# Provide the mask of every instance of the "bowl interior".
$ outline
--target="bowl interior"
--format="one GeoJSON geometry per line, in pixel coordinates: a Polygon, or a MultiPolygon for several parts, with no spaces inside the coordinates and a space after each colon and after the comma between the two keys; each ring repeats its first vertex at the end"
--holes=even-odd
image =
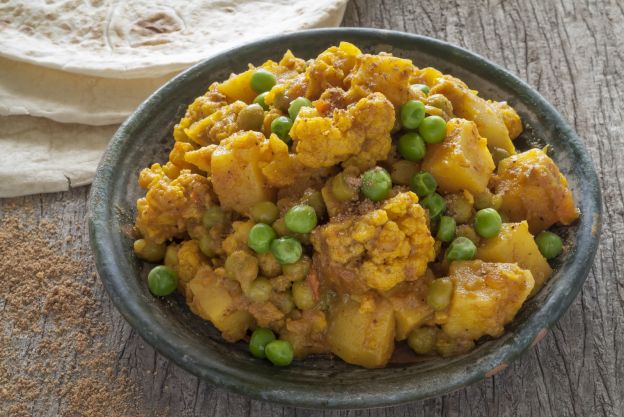
{"type": "Polygon", "coordinates": [[[532,342],[540,330],[547,327],[563,313],[579,290],[586,276],[596,249],[600,222],[600,196],[596,176],[586,152],[575,134],[545,100],[522,82],[498,67],[467,51],[433,39],[396,32],[358,29],[331,29],[301,32],[267,39],[220,54],[193,67],[164,86],[144,103],[116,133],[101,163],[92,188],[89,218],[91,237],[99,273],[114,303],[134,328],[160,352],[191,372],[222,386],[259,398],[298,406],[343,408],[390,405],[440,394],[483,378],[494,368],[519,356],[532,342]],[[294,362],[292,366],[282,369],[251,357],[243,343],[227,344],[210,324],[191,313],[180,296],[164,299],[155,298],[148,291],[145,278],[148,269],[132,255],[132,241],[126,233],[134,220],[136,199],[144,195],[137,183],[138,171],[154,162],[165,162],[172,145],[172,129],[192,100],[203,93],[212,82],[225,79],[232,73],[246,69],[247,63],[259,64],[267,59],[277,59],[289,48],[299,57],[310,58],[342,40],[353,42],[365,52],[377,53],[383,51],[411,59],[420,67],[432,66],[460,78],[486,98],[508,101],[521,114],[526,130],[516,143],[520,149],[547,144],[551,145],[550,154],[566,176],[583,215],[574,226],[561,229],[567,250],[558,260],[556,273],[540,293],[526,303],[503,337],[483,343],[466,355],[449,359],[434,359],[412,363],[394,363],[383,369],[369,370],[351,366],[330,357],[317,357],[294,362]]]}

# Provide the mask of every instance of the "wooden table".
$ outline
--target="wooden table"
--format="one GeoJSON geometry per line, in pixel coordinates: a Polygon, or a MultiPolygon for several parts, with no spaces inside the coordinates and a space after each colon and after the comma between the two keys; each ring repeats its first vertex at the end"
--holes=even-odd
{"type": "MultiPolygon", "coordinates": [[[[231,416],[464,416],[480,415],[499,416],[620,416],[624,415],[624,279],[622,263],[624,255],[624,4],[621,0],[555,1],[535,0],[527,1],[357,0],[348,5],[343,25],[386,28],[433,36],[470,49],[503,66],[538,89],[574,127],[587,146],[601,179],[605,208],[601,244],[595,263],[581,293],[569,310],[541,343],[503,372],[490,379],[441,397],[393,408],[344,412],[324,412],[288,408],[256,401],[221,390],[197,379],[159,355],[129,327],[111,305],[99,282],[89,284],[110,322],[110,332],[105,335],[106,345],[118,354],[119,365],[129,369],[129,380],[143,392],[135,401],[145,415],[190,416],[224,415],[231,416]]],[[[33,196],[0,201],[0,214],[22,212],[24,222],[52,221],[73,237],[72,248],[88,249],[88,241],[84,222],[88,188],[82,187],[63,193],[33,196]]],[[[37,399],[32,415],[40,416],[57,415],[62,399],[51,393],[37,399]]],[[[93,270],[91,256],[85,256],[84,261],[93,270]]],[[[88,274],[75,279],[88,280],[88,274]]]]}

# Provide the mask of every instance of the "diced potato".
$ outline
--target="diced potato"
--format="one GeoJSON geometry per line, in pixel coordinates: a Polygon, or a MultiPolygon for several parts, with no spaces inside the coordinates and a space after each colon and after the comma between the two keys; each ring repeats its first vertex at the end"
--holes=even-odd
{"type": "Polygon", "coordinates": [[[332,352],[348,363],[370,368],[376,368],[385,366],[391,356],[394,349],[395,324],[394,311],[391,303],[386,299],[369,294],[363,298],[361,304],[354,300],[340,302],[332,307],[327,335],[327,341],[332,352]]]}
{"type": "Polygon", "coordinates": [[[414,69],[411,60],[390,56],[392,55],[378,55],[362,54],[357,57],[355,68],[353,69],[349,96],[356,99],[364,97],[374,92],[378,92],[383,93],[388,100],[397,108],[410,99],[410,77],[414,69]]]}
{"type": "Polygon", "coordinates": [[[488,239],[484,239],[478,248],[476,257],[484,261],[489,262],[517,263],[521,268],[530,270],[533,276],[535,283],[532,293],[537,292],[548,278],[552,275],[552,270],[547,261],[540,252],[530,232],[526,220],[519,223],[504,223],[500,232],[497,236],[488,239]]]}
{"type": "Polygon", "coordinates": [[[511,107],[506,101],[498,102],[487,100],[492,105],[502,118],[507,128],[511,140],[514,140],[522,133],[523,129],[522,122],[518,114],[513,107],[511,107]]]}
{"type": "Polygon", "coordinates": [[[515,154],[515,149],[502,116],[495,107],[482,98],[478,96],[476,92],[469,89],[463,81],[449,75],[446,75],[437,79],[436,85],[431,89],[430,94],[441,94],[447,97],[451,101],[455,115],[475,122],[480,134],[487,139],[487,143],[490,149],[496,147],[504,149],[510,154],[515,154]]]}
{"type": "Polygon", "coordinates": [[[237,300],[223,283],[227,278],[221,277],[210,270],[205,273],[201,273],[188,284],[189,290],[192,295],[192,301],[189,305],[193,312],[203,318],[212,322],[215,327],[222,332],[222,336],[229,342],[235,342],[244,337],[249,327],[252,323],[253,319],[249,312],[241,310],[237,307],[237,300]]]}
{"type": "Polygon", "coordinates": [[[433,314],[433,309],[426,303],[426,296],[428,284],[432,277],[424,276],[415,281],[405,282],[396,286],[392,290],[385,294],[385,297],[389,299],[393,306],[396,325],[396,330],[395,339],[399,341],[406,339],[411,331],[420,326],[433,314]]]}
{"type": "Polygon", "coordinates": [[[479,260],[451,262],[449,275],[454,285],[453,294],[448,312],[448,318],[442,328],[445,333],[455,339],[469,339],[476,340],[486,334],[496,338],[504,333],[504,325],[511,321],[528,296],[534,285],[534,280],[530,271],[522,269],[515,264],[505,263],[486,263],[479,260]]]}
{"type": "Polygon", "coordinates": [[[214,151],[211,158],[211,168],[213,188],[223,208],[233,210],[247,215],[253,205],[259,202],[274,199],[275,190],[268,185],[259,165],[260,153],[260,145],[265,138],[261,133],[248,131],[240,133],[232,136],[223,141],[214,151]]]}
{"type": "Polygon", "coordinates": [[[438,79],[444,75],[437,69],[430,67],[426,67],[424,68],[415,68],[411,76],[410,84],[424,84],[430,87],[436,84],[438,79]]]}
{"type": "Polygon", "coordinates": [[[447,122],[447,135],[443,142],[429,146],[422,165],[423,169],[430,172],[435,178],[441,191],[446,193],[457,192],[467,190],[474,194],[483,192],[486,188],[495,166],[488,148],[486,139],[481,137],[474,122],[461,119],[452,119],[447,122]]]}
{"type": "Polygon", "coordinates": [[[256,69],[249,69],[249,70],[233,76],[216,87],[220,93],[226,96],[228,102],[232,102],[240,100],[248,104],[252,103],[257,94],[251,87],[251,79],[256,69]]]}
{"type": "Polygon", "coordinates": [[[501,201],[500,210],[510,222],[518,222],[526,219],[531,233],[535,235],[556,223],[568,225],[575,221],[579,214],[574,202],[572,194],[568,187],[566,178],[562,175],[554,162],[540,148],[531,150],[512,156],[501,161],[493,180],[496,195],[501,201]]]}

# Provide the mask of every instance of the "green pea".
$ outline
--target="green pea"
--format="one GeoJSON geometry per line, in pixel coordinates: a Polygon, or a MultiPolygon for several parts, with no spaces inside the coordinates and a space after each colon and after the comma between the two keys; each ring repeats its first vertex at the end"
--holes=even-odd
{"type": "Polygon", "coordinates": [[[263,328],[258,328],[253,331],[249,344],[249,350],[252,355],[257,358],[266,358],[266,354],[265,350],[268,344],[276,340],[275,334],[269,329],[263,328]]]}
{"type": "Polygon", "coordinates": [[[290,233],[288,229],[285,224],[284,218],[282,217],[276,220],[272,225],[272,226],[279,236],[286,236],[290,233]]]}
{"type": "Polygon", "coordinates": [[[271,241],[271,251],[280,264],[291,264],[297,262],[302,255],[303,249],[300,242],[294,238],[285,236],[271,241]]]}
{"type": "Polygon", "coordinates": [[[355,199],[357,196],[357,191],[352,185],[348,183],[343,172],[341,172],[334,177],[331,181],[331,190],[333,195],[337,200],[342,201],[349,201],[355,199]]]}
{"type": "Polygon", "coordinates": [[[298,281],[293,283],[292,288],[293,300],[298,309],[303,310],[307,310],[312,308],[315,304],[314,295],[307,281],[298,281]]]}
{"type": "Polygon", "coordinates": [[[277,238],[277,234],[274,229],[270,226],[266,224],[262,223],[256,223],[250,230],[248,236],[248,246],[256,252],[259,253],[265,253],[269,251],[271,247],[271,242],[277,238]]]}
{"type": "Polygon", "coordinates": [[[502,225],[502,220],[500,215],[495,209],[491,208],[486,208],[478,211],[475,216],[474,225],[475,231],[481,236],[485,238],[490,238],[498,235],[501,229],[502,225]]]}
{"type": "Polygon", "coordinates": [[[275,75],[259,67],[253,74],[251,78],[251,86],[253,90],[257,93],[261,93],[269,91],[277,82],[275,75]]]}
{"type": "Polygon", "coordinates": [[[264,110],[260,104],[251,104],[240,111],[237,117],[236,122],[240,129],[245,130],[249,130],[258,131],[262,128],[264,117],[264,110]]]}
{"type": "Polygon", "coordinates": [[[292,346],[289,341],[281,340],[275,340],[268,343],[265,347],[264,352],[266,356],[274,365],[279,366],[288,366],[292,362],[294,355],[294,351],[292,346]]]}
{"type": "Polygon", "coordinates": [[[288,113],[291,119],[295,120],[299,112],[302,107],[312,107],[312,102],[308,99],[304,97],[298,97],[291,102],[288,109],[288,113]]]}
{"type": "Polygon", "coordinates": [[[268,94],[268,92],[264,92],[264,93],[258,95],[253,101],[254,104],[257,104],[261,106],[265,111],[269,110],[269,106],[265,103],[265,99],[268,94]]]}
{"type": "Polygon", "coordinates": [[[425,95],[428,95],[430,91],[429,87],[427,85],[423,84],[412,84],[410,87],[411,89],[416,90],[422,91],[425,95]]]}
{"type": "Polygon", "coordinates": [[[422,207],[426,208],[429,212],[429,217],[434,218],[441,214],[445,211],[446,207],[446,202],[443,197],[441,197],[438,193],[434,193],[422,199],[420,203],[422,207]]]}
{"type": "Polygon", "coordinates": [[[308,205],[302,204],[291,207],[288,211],[287,211],[284,218],[286,226],[290,231],[297,233],[308,233],[313,230],[317,223],[317,217],[314,208],[308,205]]]}
{"type": "Polygon", "coordinates": [[[255,279],[250,285],[249,290],[247,295],[252,301],[257,303],[261,303],[265,302],[269,300],[272,292],[272,286],[269,280],[265,278],[260,277],[255,279]]]}
{"type": "Polygon", "coordinates": [[[491,150],[491,154],[495,165],[498,165],[500,161],[510,156],[509,152],[502,148],[495,147],[491,150]]]}
{"type": "Polygon", "coordinates": [[[424,104],[420,101],[416,100],[410,100],[402,105],[400,109],[400,118],[402,126],[408,129],[417,129],[425,117],[425,108],[424,104]]]}
{"type": "Polygon", "coordinates": [[[288,277],[289,280],[294,281],[299,281],[304,279],[308,274],[309,270],[311,266],[311,259],[306,256],[302,256],[297,262],[287,265],[283,265],[282,270],[283,274],[288,277]]]}
{"type": "Polygon", "coordinates": [[[206,209],[203,215],[202,220],[203,225],[207,228],[210,228],[220,224],[224,223],[225,219],[225,214],[221,207],[214,205],[216,206],[211,206],[206,209]]]}
{"type": "Polygon", "coordinates": [[[426,299],[427,303],[436,311],[441,311],[447,308],[451,300],[453,288],[453,284],[450,278],[445,277],[433,280],[430,285],[427,292],[426,299]]]}
{"type": "Polygon", "coordinates": [[[271,131],[277,135],[284,143],[291,144],[292,140],[289,134],[292,127],[293,123],[291,119],[285,116],[279,116],[271,122],[271,131]]]}
{"type": "Polygon", "coordinates": [[[464,260],[469,260],[473,259],[476,254],[477,249],[475,244],[469,239],[465,237],[457,237],[452,241],[447,250],[446,255],[447,259],[451,261],[464,260]]]}
{"type": "Polygon", "coordinates": [[[454,217],[445,216],[441,216],[438,227],[437,236],[436,234],[437,239],[443,242],[450,242],[455,237],[456,229],[456,223],[454,217]]]}
{"type": "Polygon", "coordinates": [[[253,206],[251,210],[251,217],[255,222],[268,224],[272,224],[279,216],[279,210],[276,204],[270,201],[261,201],[253,206]]]}
{"type": "Polygon", "coordinates": [[[212,257],[216,256],[219,248],[219,243],[215,241],[213,237],[208,234],[201,237],[199,241],[199,247],[201,252],[208,257],[212,257]]]}
{"type": "Polygon", "coordinates": [[[318,218],[322,217],[326,212],[326,208],[325,203],[323,199],[321,191],[311,190],[313,191],[306,191],[303,197],[302,202],[313,207],[315,211],[318,218]]]}
{"type": "Polygon", "coordinates": [[[281,112],[286,113],[288,110],[291,101],[289,96],[287,95],[282,91],[278,92],[274,95],[273,107],[280,110],[281,112]]]}
{"type": "Polygon", "coordinates": [[[151,293],[157,296],[166,296],[172,293],[177,288],[178,282],[178,274],[172,269],[164,265],[160,265],[153,268],[148,275],[148,287],[151,293]]]}
{"type": "Polygon", "coordinates": [[[424,140],[417,133],[413,132],[409,132],[404,134],[399,138],[397,147],[398,151],[403,158],[410,161],[418,161],[423,159],[426,153],[426,146],[424,140]]]}
{"type": "Polygon", "coordinates": [[[373,201],[381,201],[387,197],[392,187],[392,181],[389,173],[384,169],[380,167],[375,167],[365,172],[362,177],[361,193],[367,198],[373,201]]]}
{"type": "Polygon", "coordinates": [[[437,331],[436,327],[422,327],[415,329],[409,334],[407,342],[411,349],[418,354],[424,355],[429,354],[434,350],[436,341],[437,331]]]}
{"type": "Polygon", "coordinates": [[[165,255],[166,249],[167,247],[165,243],[158,244],[146,239],[139,239],[134,242],[133,247],[134,251],[140,258],[149,262],[155,263],[161,261],[165,255]]]}
{"type": "Polygon", "coordinates": [[[426,143],[433,144],[439,143],[443,141],[446,136],[446,121],[442,117],[433,115],[435,116],[429,116],[423,119],[418,128],[419,133],[426,143]]]}
{"type": "Polygon", "coordinates": [[[425,171],[421,171],[413,176],[411,183],[411,189],[421,198],[428,196],[435,192],[437,186],[437,182],[433,176],[429,172],[425,171]]]}
{"type": "Polygon", "coordinates": [[[563,243],[560,237],[553,233],[548,231],[541,231],[535,238],[535,240],[539,250],[546,259],[551,259],[556,257],[562,253],[563,247],[563,243]]]}

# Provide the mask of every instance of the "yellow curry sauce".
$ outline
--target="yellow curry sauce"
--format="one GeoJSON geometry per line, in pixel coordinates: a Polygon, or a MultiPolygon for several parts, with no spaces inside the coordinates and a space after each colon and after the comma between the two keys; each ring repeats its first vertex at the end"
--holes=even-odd
{"type": "MultiPolygon", "coordinates": [[[[293,348],[295,358],[331,352],[347,362],[366,367],[383,367],[390,361],[396,342],[407,340],[417,354],[451,356],[469,351],[482,336],[499,337],[528,297],[536,292],[553,273],[534,236],[555,224],[569,225],[579,216],[566,180],[544,150],[532,149],[518,154],[512,141],[523,131],[518,113],[506,103],[485,100],[458,79],[432,68],[417,68],[411,61],[387,54],[369,55],[344,41],[306,62],[288,51],[279,62],[270,61],[211,86],[191,104],[173,132],[175,141],[168,162],[142,170],[138,183],[148,191],[137,202],[136,227],[142,237],[133,244],[138,257],[170,267],[178,277],[177,286],[193,312],[214,325],[228,342],[240,341],[256,328],[268,328],[293,348]],[[421,156],[399,149],[398,138],[409,130],[401,123],[403,106],[414,102],[444,128],[440,141],[427,143],[421,156]],[[431,218],[432,210],[414,184],[414,176],[423,171],[433,176],[443,213],[431,218]],[[389,173],[388,191],[379,198],[367,198],[365,173],[377,166],[389,173]],[[302,234],[285,216],[295,206],[308,208],[308,218],[316,216],[312,230],[302,234]],[[477,213],[485,209],[503,219],[493,236],[477,229],[477,213]],[[282,236],[292,236],[303,252],[276,257],[272,241],[282,236]],[[275,233],[270,242],[249,242],[250,232],[256,223],[268,223],[261,233],[275,233]],[[254,73],[264,70],[273,81],[261,98],[254,86],[254,73]],[[449,257],[453,238],[475,248],[471,254],[449,257]],[[304,104],[291,119],[294,99],[304,104]],[[452,239],[442,237],[442,216],[452,239]]],[[[410,140],[422,141],[414,131],[410,140]]]]}

